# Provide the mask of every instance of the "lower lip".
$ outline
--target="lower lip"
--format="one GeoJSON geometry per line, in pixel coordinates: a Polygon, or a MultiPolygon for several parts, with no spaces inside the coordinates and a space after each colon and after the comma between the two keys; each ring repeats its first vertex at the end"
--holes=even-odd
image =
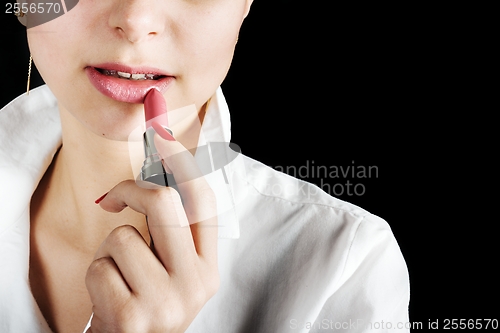
{"type": "Polygon", "coordinates": [[[117,101],[131,103],[143,103],[145,96],[150,89],[155,88],[164,93],[174,79],[174,77],[169,76],[156,80],[131,80],[118,78],[105,75],[96,70],[94,67],[86,67],[85,70],[90,81],[97,90],[106,96],[117,101]]]}

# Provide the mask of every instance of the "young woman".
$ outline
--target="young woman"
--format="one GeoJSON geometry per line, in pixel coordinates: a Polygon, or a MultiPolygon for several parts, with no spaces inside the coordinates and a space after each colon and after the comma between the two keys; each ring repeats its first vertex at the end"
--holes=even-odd
{"type": "Polygon", "coordinates": [[[311,332],[327,330],[358,332],[389,328],[407,330],[409,293],[407,268],[388,223],[360,208],[334,198],[310,184],[291,178],[243,155],[223,160],[211,151],[211,172],[205,171],[201,157],[213,143],[230,142],[229,114],[220,86],[229,68],[241,25],[250,10],[252,0],[169,1],[120,0],[94,1],[82,0],[65,14],[45,22],[38,11],[25,13],[30,52],[46,84],[16,99],[0,111],[0,173],[1,185],[0,216],[0,332],[311,332]],[[144,128],[144,98],[152,88],[160,91],[167,104],[173,137],[155,123],[155,143],[166,170],[173,174],[177,187],[150,188],[136,179],[144,159],[141,143],[134,136],[144,128]]]}

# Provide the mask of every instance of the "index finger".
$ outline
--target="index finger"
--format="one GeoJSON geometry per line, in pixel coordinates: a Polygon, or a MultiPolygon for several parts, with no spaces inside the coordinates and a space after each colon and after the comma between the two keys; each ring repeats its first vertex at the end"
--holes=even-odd
{"type": "Polygon", "coordinates": [[[216,241],[217,235],[217,206],[215,194],[201,172],[195,159],[191,153],[179,142],[169,140],[170,135],[162,126],[157,123],[153,123],[153,127],[160,137],[155,136],[155,146],[162,157],[166,167],[172,171],[175,180],[182,198],[185,212],[189,222],[198,253],[214,253],[217,245],[216,241]],[[167,140],[161,138],[166,136],[167,140]]]}

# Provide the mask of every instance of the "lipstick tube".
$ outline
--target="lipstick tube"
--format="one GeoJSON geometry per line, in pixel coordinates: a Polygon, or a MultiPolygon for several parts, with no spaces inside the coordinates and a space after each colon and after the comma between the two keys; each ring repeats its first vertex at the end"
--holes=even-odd
{"type": "Polygon", "coordinates": [[[162,163],[162,159],[155,146],[154,141],[155,131],[152,127],[153,120],[157,122],[161,125],[172,135],[173,135],[172,131],[168,128],[168,119],[165,99],[159,91],[155,89],[151,89],[146,95],[144,99],[145,118],[146,124],[146,130],[143,135],[143,139],[145,159],[142,167],[140,176],[141,180],[150,182],[162,186],[168,186],[173,184],[173,176],[167,173],[164,168],[162,163]]]}
{"type": "MultiPolygon", "coordinates": [[[[150,127],[145,131],[143,135],[143,139],[145,159],[143,165],[141,169],[141,180],[151,182],[161,186],[169,186],[169,181],[171,182],[172,175],[168,174],[165,170],[163,166],[161,157],[158,152],[154,144],[154,140],[155,130],[150,127]]],[[[172,135],[174,134],[168,127],[162,126],[172,135]]]]}

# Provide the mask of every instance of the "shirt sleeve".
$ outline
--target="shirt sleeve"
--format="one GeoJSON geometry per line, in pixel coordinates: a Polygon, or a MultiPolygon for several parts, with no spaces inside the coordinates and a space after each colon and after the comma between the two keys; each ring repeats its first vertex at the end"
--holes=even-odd
{"type": "Polygon", "coordinates": [[[323,332],[327,331],[344,332],[409,332],[408,306],[409,302],[409,279],[406,264],[399,247],[388,224],[378,217],[372,215],[367,217],[359,224],[349,250],[342,276],[337,287],[324,304],[319,314],[309,332],[323,332]]]}

